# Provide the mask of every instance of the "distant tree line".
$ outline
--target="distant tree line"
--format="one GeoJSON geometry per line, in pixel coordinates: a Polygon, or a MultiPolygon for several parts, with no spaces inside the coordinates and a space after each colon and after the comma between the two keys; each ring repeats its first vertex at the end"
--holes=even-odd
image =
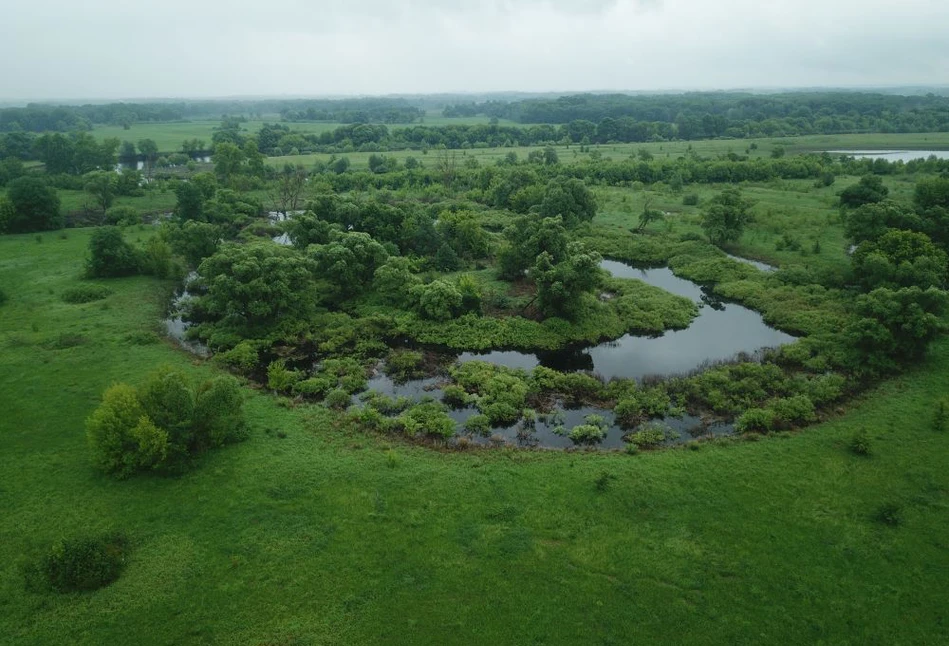
{"type": "Polygon", "coordinates": [[[412,123],[424,116],[424,111],[404,99],[382,98],[359,98],[355,99],[323,100],[200,101],[192,102],[126,103],[90,104],[76,106],[33,103],[20,107],[0,109],[0,132],[57,132],[86,131],[99,124],[129,126],[135,123],[177,121],[194,118],[215,118],[228,114],[259,118],[267,114],[279,114],[286,121],[314,120],[347,123],[376,122],[381,123],[412,123]]]}
{"type": "Polygon", "coordinates": [[[583,132],[594,143],[646,140],[629,138],[629,128],[659,129],[672,126],[675,138],[686,140],[719,137],[746,137],[863,132],[931,132],[949,130],[949,97],[931,95],[911,96],[849,92],[801,92],[767,95],[744,93],[703,92],[674,95],[578,95],[507,102],[495,101],[447,106],[443,112],[446,117],[485,115],[489,117],[509,119],[524,124],[570,124],[573,132],[583,132]]]}

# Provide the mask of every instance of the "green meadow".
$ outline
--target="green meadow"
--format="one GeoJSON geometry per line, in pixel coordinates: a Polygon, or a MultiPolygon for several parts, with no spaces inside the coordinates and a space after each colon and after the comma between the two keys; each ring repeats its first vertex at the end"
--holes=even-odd
{"type": "MultiPolygon", "coordinates": [[[[631,455],[598,451],[438,450],[350,430],[321,405],[296,403],[247,387],[248,441],[203,455],[194,469],[178,477],[142,475],[120,482],[94,471],[83,425],[106,387],[119,381],[139,385],[150,371],[166,363],[201,378],[219,373],[215,364],[187,354],[162,337],[160,323],[173,286],[147,276],[94,281],[113,290],[106,299],[86,304],[63,303],[63,291],[80,285],[91,228],[60,232],[0,237],[0,286],[9,298],[0,307],[0,404],[3,408],[0,460],[0,633],[7,644],[618,644],[649,643],[704,644],[935,644],[949,642],[949,468],[949,433],[933,430],[934,405],[949,384],[949,339],[937,341],[924,361],[900,377],[876,387],[822,423],[794,433],[726,440],[631,455]],[[59,538],[122,530],[132,541],[127,564],[117,582],[96,592],[61,594],[26,590],[23,569],[59,538]],[[847,447],[861,431],[870,439],[871,455],[856,455],[847,447]],[[885,508],[900,522],[886,524],[878,518],[885,508]]],[[[757,219],[738,246],[741,253],[787,264],[845,261],[839,227],[828,226],[826,201],[854,178],[839,178],[833,188],[816,190],[793,182],[747,187],[757,219]],[[773,244],[788,226],[793,213],[800,213],[800,237],[821,240],[821,253],[777,252],[773,244]]],[[[645,201],[672,214],[660,225],[684,232],[696,228],[695,213],[670,194],[600,188],[598,224],[626,227],[645,201]]],[[[125,231],[128,241],[142,243],[152,230],[142,226],[125,231]]]]}

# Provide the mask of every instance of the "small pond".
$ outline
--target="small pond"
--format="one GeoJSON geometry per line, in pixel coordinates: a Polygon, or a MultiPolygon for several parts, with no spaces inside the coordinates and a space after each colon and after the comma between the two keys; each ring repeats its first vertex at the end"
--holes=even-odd
{"type": "Polygon", "coordinates": [[[851,156],[857,159],[881,159],[891,162],[901,161],[905,163],[911,161],[921,159],[928,159],[931,155],[939,159],[949,159],[949,150],[888,150],[884,151],[862,150],[828,150],[827,153],[834,155],[842,155],[851,156]]]}

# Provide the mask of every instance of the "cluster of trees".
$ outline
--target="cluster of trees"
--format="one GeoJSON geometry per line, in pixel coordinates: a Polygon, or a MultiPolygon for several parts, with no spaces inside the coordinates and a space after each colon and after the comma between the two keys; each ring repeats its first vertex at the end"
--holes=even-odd
{"type": "Polygon", "coordinates": [[[86,421],[87,436],[97,467],[121,479],[143,470],[179,470],[187,465],[190,458],[206,450],[243,439],[247,431],[242,408],[243,397],[239,383],[232,376],[221,376],[195,384],[183,374],[170,368],[164,368],[151,375],[143,385],[137,388],[126,384],[117,384],[105,391],[102,402],[86,421]]]}
{"type": "Polygon", "coordinates": [[[846,234],[856,247],[852,256],[854,279],[862,294],[856,298],[854,308],[855,320],[847,331],[856,354],[855,363],[860,371],[875,373],[888,371],[921,358],[929,344],[943,329],[942,317],[949,306],[949,295],[944,291],[949,284],[949,228],[949,176],[923,178],[916,184],[913,205],[903,205],[886,199],[888,194],[878,177],[868,176],[841,193],[841,207],[846,234]]]}
{"type": "Polygon", "coordinates": [[[588,94],[505,102],[497,101],[446,107],[444,116],[470,116],[476,114],[534,124],[569,124],[577,132],[582,131],[593,142],[624,141],[622,131],[645,122],[657,130],[670,126],[673,137],[686,140],[699,138],[777,136],[855,132],[928,132],[949,130],[949,97],[931,95],[915,96],[849,92],[801,92],[767,95],[744,93],[706,93],[663,95],[588,94]]]}
{"type": "Polygon", "coordinates": [[[7,187],[6,196],[0,196],[0,233],[21,233],[59,229],[63,227],[64,223],[59,196],[54,188],[48,185],[43,178],[31,176],[22,176],[10,182],[7,187]]]}

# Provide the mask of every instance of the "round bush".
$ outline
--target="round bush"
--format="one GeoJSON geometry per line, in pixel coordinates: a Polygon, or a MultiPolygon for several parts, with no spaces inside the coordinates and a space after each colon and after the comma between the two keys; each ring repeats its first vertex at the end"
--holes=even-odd
{"type": "Polygon", "coordinates": [[[36,568],[39,579],[55,591],[64,592],[90,591],[104,587],[118,579],[124,566],[128,540],[122,534],[108,534],[103,536],[78,538],[59,541],[52,546],[49,552],[42,557],[36,568]]]}
{"type": "Polygon", "coordinates": [[[64,302],[72,304],[79,304],[91,302],[103,299],[112,294],[112,290],[106,287],[99,285],[80,285],[75,287],[67,289],[62,293],[61,298],[64,302]]]}

